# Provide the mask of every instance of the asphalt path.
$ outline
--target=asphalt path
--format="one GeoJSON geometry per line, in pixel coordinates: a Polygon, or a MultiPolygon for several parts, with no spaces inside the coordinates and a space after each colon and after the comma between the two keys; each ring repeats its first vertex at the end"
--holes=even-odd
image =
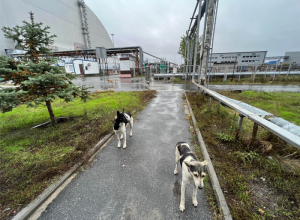
{"type": "Polygon", "coordinates": [[[165,219],[213,219],[213,213],[209,211],[204,190],[197,190],[198,207],[194,207],[192,203],[192,185],[188,186],[186,192],[186,209],[182,214],[179,209],[181,177],[181,167],[177,176],[173,174],[175,166],[175,144],[180,141],[190,142],[191,134],[189,130],[190,125],[186,119],[183,109],[182,91],[161,91],[137,117],[133,129],[133,137],[129,137],[129,129],[127,129],[127,149],[117,148],[117,138],[115,138],[95,157],[95,161],[90,168],[79,174],[58,196],[47,208],[39,219],[73,219],[87,220],[100,219],[165,219]]]}

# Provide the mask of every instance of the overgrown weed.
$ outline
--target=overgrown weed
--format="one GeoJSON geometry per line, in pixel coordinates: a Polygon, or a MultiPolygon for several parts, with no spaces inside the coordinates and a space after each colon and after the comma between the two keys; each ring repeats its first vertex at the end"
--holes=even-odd
{"type": "MultiPolygon", "coordinates": [[[[208,99],[193,93],[188,93],[187,95],[197,122],[199,128],[203,137],[212,162],[214,166],[227,202],[229,206],[233,219],[272,219],[275,217],[279,219],[296,219],[300,218],[299,206],[300,202],[299,173],[289,168],[288,160],[295,160],[300,158],[299,152],[282,140],[263,129],[259,128],[256,140],[252,141],[252,134],[253,122],[244,118],[242,130],[240,134],[240,141],[237,141],[233,138],[237,127],[237,114],[232,110],[221,106],[219,115],[217,112],[217,103],[214,103],[213,111],[208,111],[209,107],[208,99]],[[268,194],[281,199],[278,207],[273,205],[274,201],[268,200],[268,194]],[[261,142],[269,142],[272,149],[263,153],[261,142]],[[255,187],[266,190],[267,195],[260,195],[255,187]],[[285,165],[283,160],[287,161],[285,165]]],[[[271,100],[278,94],[261,94],[271,100]]],[[[196,154],[200,153],[196,148],[196,154]]]]}

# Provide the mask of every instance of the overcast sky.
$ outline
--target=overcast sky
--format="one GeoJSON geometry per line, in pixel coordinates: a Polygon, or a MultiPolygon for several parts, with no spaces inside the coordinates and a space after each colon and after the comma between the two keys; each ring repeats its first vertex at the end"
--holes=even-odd
{"type": "MultiPolygon", "coordinates": [[[[141,46],[143,50],[159,57],[164,57],[168,60],[180,64],[182,61],[178,51],[180,40],[188,28],[189,23],[197,0],[103,0],[85,0],[85,2],[93,11],[98,17],[105,27],[109,34],[115,34],[114,39],[115,47],[136,46],[141,46]]],[[[268,51],[267,56],[278,56],[283,55],[287,51],[300,51],[300,0],[219,0],[219,4],[214,44],[213,52],[268,51]]],[[[200,25],[203,26],[203,20],[200,25]]]]}

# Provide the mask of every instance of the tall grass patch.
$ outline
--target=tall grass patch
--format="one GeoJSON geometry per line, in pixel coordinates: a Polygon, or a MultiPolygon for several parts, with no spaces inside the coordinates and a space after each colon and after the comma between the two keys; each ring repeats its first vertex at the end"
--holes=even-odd
{"type": "MultiPolygon", "coordinates": [[[[217,109],[218,103],[213,101],[213,107],[209,111],[209,97],[197,96],[197,93],[188,93],[187,96],[189,100],[199,128],[202,135],[212,162],[216,172],[227,203],[234,219],[296,219],[300,218],[299,206],[300,202],[300,191],[299,187],[300,181],[300,169],[297,169],[297,162],[300,158],[300,152],[296,149],[264,129],[259,127],[256,141],[251,139],[252,135],[253,123],[244,117],[243,125],[239,140],[235,140],[235,133],[237,128],[238,118],[238,114],[234,111],[221,105],[219,113],[217,109]],[[272,149],[268,151],[264,151],[263,147],[266,143],[271,144],[272,149]]],[[[208,200],[213,210],[217,210],[211,196],[208,200]]]]}

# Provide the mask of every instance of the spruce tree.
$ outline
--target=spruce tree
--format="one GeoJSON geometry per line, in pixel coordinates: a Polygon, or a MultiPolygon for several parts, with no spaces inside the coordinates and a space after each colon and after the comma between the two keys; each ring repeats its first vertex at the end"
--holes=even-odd
{"type": "Polygon", "coordinates": [[[57,97],[67,102],[73,101],[75,97],[80,97],[83,102],[87,100],[89,93],[85,87],[78,87],[72,83],[72,79],[76,79],[76,75],[67,72],[56,65],[57,59],[51,58],[51,51],[48,47],[54,42],[55,35],[49,35],[50,26],[42,27],[43,23],[36,23],[34,20],[34,14],[30,11],[30,22],[23,21],[23,26],[17,26],[13,28],[3,27],[5,37],[10,38],[17,42],[18,47],[23,49],[27,52],[21,62],[11,58],[0,56],[0,76],[4,78],[4,81],[11,81],[18,87],[14,89],[10,88],[4,88],[0,89],[0,110],[3,112],[12,111],[13,108],[20,104],[27,104],[28,107],[35,107],[41,104],[46,104],[52,124],[56,124],[56,120],[52,108],[51,104],[57,97]]]}

